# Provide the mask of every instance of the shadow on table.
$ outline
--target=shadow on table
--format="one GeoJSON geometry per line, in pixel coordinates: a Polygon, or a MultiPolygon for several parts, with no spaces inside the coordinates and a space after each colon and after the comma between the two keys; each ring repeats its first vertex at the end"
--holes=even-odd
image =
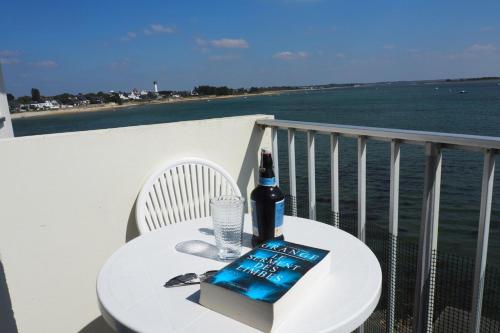
{"type": "MultiPolygon", "coordinates": [[[[176,244],[175,249],[179,252],[187,254],[210,259],[218,261],[222,261],[217,256],[218,251],[216,246],[205,241],[201,240],[188,240],[176,244]]],[[[251,247],[251,243],[252,235],[247,233],[243,233],[242,238],[242,243],[243,247],[251,247]]],[[[213,229],[207,228],[199,228],[198,230],[201,234],[206,235],[214,235],[213,229]]]]}
{"type": "Polygon", "coordinates": [[[106,322],[102,316],[99,316],[80,330],[78,333],[113,333],[114,331],[106,322]]]}
{"type": "Polygon", "coordinates": [[[190,295],[185,299],[189,301],[190,301],[194,303],[199,304],[200,294],[200,290],[197,290],[196,292],[190,295]]]}
{"type": "MultiPolygon", "coordinates": [[[[252,234],[247,233],[243,232],[242,237],[242,246],[252,248],[251,239],[252,241],[252,234]]],[[[198,230],[201,234],[214,236],[214,230],[210,228],[199,228],[198,230]]]]}

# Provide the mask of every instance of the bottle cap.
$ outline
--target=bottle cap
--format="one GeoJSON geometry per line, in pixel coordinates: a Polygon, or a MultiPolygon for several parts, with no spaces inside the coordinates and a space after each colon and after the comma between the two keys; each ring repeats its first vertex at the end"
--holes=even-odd
{"type": "Polygon", "coordinates": [[[267,148],[262,148],[261,150],[261,154],[270,155],[271,155],[271,150],[267,148]]]}

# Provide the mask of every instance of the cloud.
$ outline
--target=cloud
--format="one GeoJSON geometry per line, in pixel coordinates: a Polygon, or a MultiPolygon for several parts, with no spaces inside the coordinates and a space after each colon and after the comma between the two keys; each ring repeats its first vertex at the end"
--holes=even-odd
{"type": "Polygon", "coordinates": [[[209,43],[207,41],[201,38],[197,38],[196,37],[195,42],[197,45],[198,46],[203,47],[201,46],[205,46],[209,43]]]}
{"type": "Polygon", "coordinates": [[[468,60],[473,59],[477,59],[494,54],[497,49],[495,45],[490,43],[488,44],[483,44],[477,43],[467,47],[464,51],[448,55],[448,58],[453,60],[460,59],[466,59],[468,60]]]}
{"type": "Polygon", "coordinates": [[[136,38],[137,37],[137,33],[133,32],[128,32],[126,36],[120,38],[120,40],[124,41],[128,41],[136,38]]]}
{"type": "Polygon", "coordinates": [[[486,26],[482,27],[478,30],[481,32],[490,32],[495,30],[495,28],[491,26],[486,26]]]}
{"type": "Polygon", "coordinates": [[[302,51],[296,52],[287,51],[284,51],[276,53],[273,56],[273,58],[283,60],[288,60],[286,61],[293,60],[299,60],[304,59],[308,57],[308,55],[306,52],[302,51]]]}
{"type": "Polygon", "coordinates": [[[230,61],[240,59],[240,56],[236,55],[228,54],[226,55],[214,55],[209,58],[209,60],[214,61],[230,61]]]}
{"type": "Polygon", "coordinates": [[[40,68],[54,68],[58,66],[58,65],[55,61],[51,60],[40,60],[42,61],[32,62],[29,64],[32,65],[32,66],[40,68]]]}
{"type": "Polygon", "coordinates": [[[491,44],[474,44],[470,46],[466,49],[466,51],[473,52],[491,52],[496,50],[496,48],[493,44],[489,43],[491,44]]]}
{"type": "Polygon", "coordinates": [[[5,50],[0,50],[0,64],[7,65],[16,64],[21,62],[18,56],[20,53],[19,51],[5,50]]]}
{"type": "Polygon", "coordinates": [[[21,53],[18,51],[4,50],[0,50],[0,57],[15,57],[19,55],[21,53]]]}
{"type": "Polygon", "coordinates": [[[151,24],[148,28],[144,30],[144,34],[149,35],[155,34],[166,33],[170,34],[175,32],[175,28],[167,26],[165,26],[161,24],[151,24]]]}
{"type": "Polygon", "coordinates": [[[390,50],[395,49],[396,46],[393,44],[386,44],[382,47],[385,49],[390,50]]]}
{"type": "Polygon", "coordinates": [[[223,39],[212,40],[211,39],[210,44],[216,47],[221,48],[248,48],[249,46],[248,42],[246,40],[239,38],[241,39],[237,39],[221,38],[223,39]]]}
{"type": "Polygon", "coordinates": [[[0,64],[4,65],[8,65],[20,63],[20,59],[19,58],[11,57],[0,57],[0,64]]]}
{"type": "Polygon", "coordinates": [[[338,53],[337,52],[336,57],[340,59],[344,59],[346,57],[344,53],[338,53]]]}
{"type": "Polygon", "coordinates": [[[125,59],[118,60],[113,62],[109,65],[111,69],[122,69],[128,67],[130,60],[129,62],[129,58],[123,58],[125,59]]]}

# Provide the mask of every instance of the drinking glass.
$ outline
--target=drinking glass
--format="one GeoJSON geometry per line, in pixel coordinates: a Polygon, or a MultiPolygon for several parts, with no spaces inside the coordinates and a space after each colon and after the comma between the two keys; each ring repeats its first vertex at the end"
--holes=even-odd
{"type": "Polygon", "coordinates": [[[241,254],[242,239],[243,219],[244,198],[238,196],[224,195],[210,200],[211,213],[214,227],[214,232],[219,259],[224,260],[230,260],[238,258],[241,254]]]}

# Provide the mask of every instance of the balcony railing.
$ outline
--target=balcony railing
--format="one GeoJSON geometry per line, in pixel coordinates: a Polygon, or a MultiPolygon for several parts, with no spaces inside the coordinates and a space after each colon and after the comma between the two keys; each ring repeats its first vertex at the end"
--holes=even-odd
{"type": "Polygon", "coordinates": [[[395,318],[396,308],[396,282],[397,276],[399,196],[400,170],[400,149],[402,145],[419,145],[425,147],[425,167],[423,197],[414,294],[412,330],[416,333],[433,332],[433,305],[436,281],[436,260],[438,233],[442,159],[442,150],[446,148],[470,151],[481,151],[484,156],[476,254],[472,285],[472,296],[467,317],[467,330],[472,333],[480,331],[487,256],[495,165],[495,156],[500,146],[500,138],[494,137],[452,134],[338,125],[266,119],[256,121],[259,126],[271,128],[276,177],[279,178],[278,152],[278,130],[285,130],[288,134],[288,156],[289,188],[291,200],[291,214],[297,215],[297,188],[295,158],[295,142],[296,132],[305,132],[307,136],[308,198],[308,214],[310,219],[316,219],[315,149],[316,135],[327,135],[330,140],[331,178],[331,201],[332,225],[339,227],[340,218],[339,197],[339,137],[348,137],[357,139],[357,235],[360,240],[366,242],[366,161],[368,140],[382,141],[390,144],[390,156],[389,231],[387,285],[387,308],[385,322],[385,329],[388,333],[397,331],[395,318]]]}

